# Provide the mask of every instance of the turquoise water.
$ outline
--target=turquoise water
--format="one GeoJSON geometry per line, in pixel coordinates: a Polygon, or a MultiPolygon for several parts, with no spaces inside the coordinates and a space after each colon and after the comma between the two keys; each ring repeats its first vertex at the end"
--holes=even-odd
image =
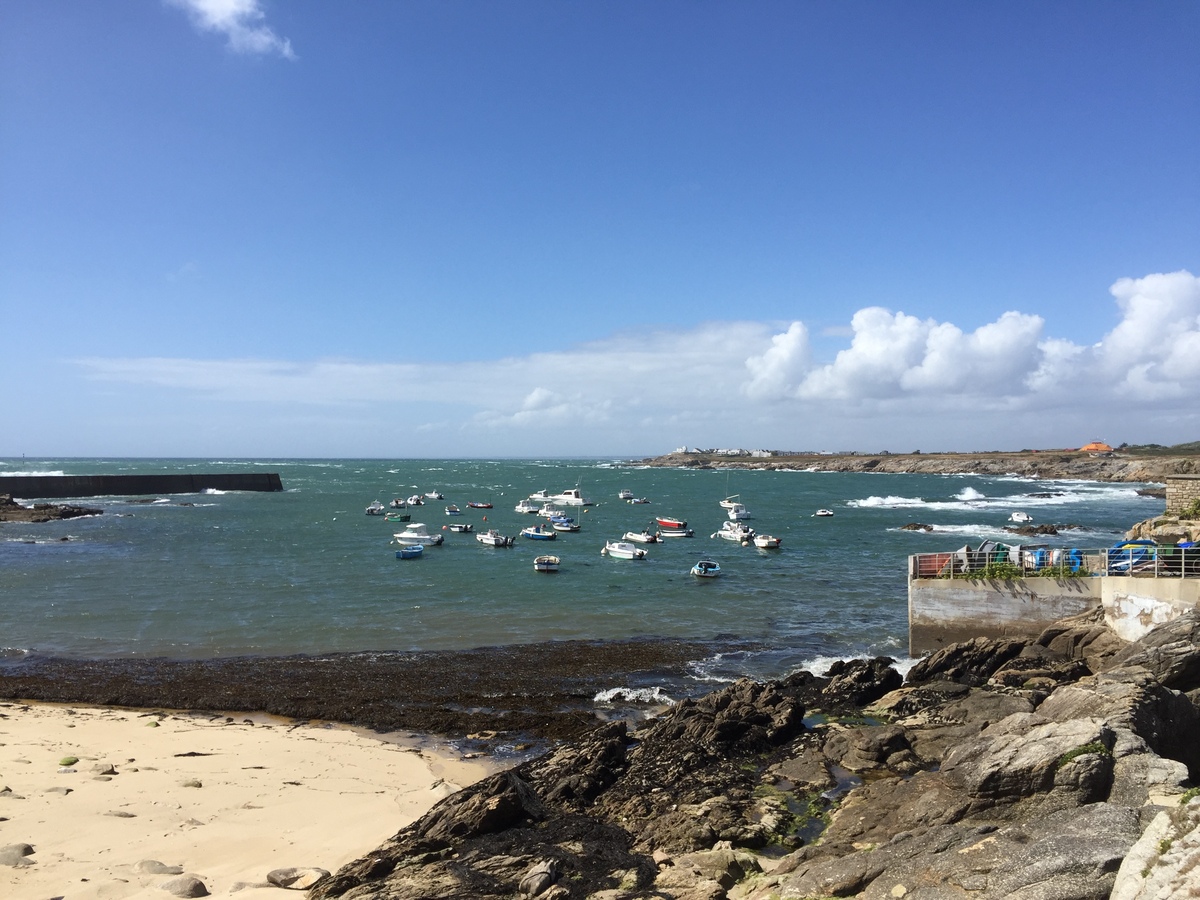
{"type": "Polygon", "coordinates": [[[1001,536],[1011,510],[1027,511],[1037,523],[1079,523],[1086,528],[1050,545],[1109,546],[1132,522],[1161,511],[1162,501],[1137,496],[1136,486],[951,476],[649,469],[603,460],[0,460],[0,474],[147,474],[159,472],[279,472],[285,493],[213,493],[147,498],[89,498],[82,503],[105,509],[101,516],[40,525],[0,524],[0,646],[10,658],[32,651],[81,657],[162,656],[189,658],[259,654],[450,649],[565,639],[615,639],[635,637],[742,638],[762,647],[708,661],[713,674],[773,675],[815,660],[866,654],[907,655],[906,558],[911,553],[949,549],[1001,536]],[[539,520],[513,511],[515,503],[535,490],[562,491],[577,485],[597,503],[576,516],[583,530],[547,543],[521,539],[509,551],[482,546],[472,534],[451,534],[416,560],[396,560],[390,536],[403,527],[363,513],[366,504],[438,489],[447,499],[406,511],[433,531],[454,520],[513,534],[539,520]],[[664,514],[687,519],[697,536],[646,546],[650,558],[636,562],[601,557],[603,544],[664,514]],[[717,501],[736,492],[754,515],[749,525],[784,538],[781,551],[763,551],[708,537],[726,518],[717,501]],[[701,582],[688,571],[702,557],[719,561],[723,576],[701,582]],[[532,558],[547,551],[562,557],[560,573],[535,573],[532,558]],[[650,505],[630,505],[616,498],[622,488],[652,499],[650,505]],[[913,520],[936,526],[932,534],[898,530],[913,520]],[[467,501],[493,502],[492,510],[467,509],[467,501]],[[465,513],[451,520],[443,511],[450,502],[465,513]],[[811,515],[822,506],[835,511],[831,519],[811,515]]]}

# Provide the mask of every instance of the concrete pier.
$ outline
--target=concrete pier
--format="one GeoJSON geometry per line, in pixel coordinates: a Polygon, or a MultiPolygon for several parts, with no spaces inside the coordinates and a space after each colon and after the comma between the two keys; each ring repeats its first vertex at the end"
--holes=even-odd
{"type": "Polygon", "coordinates": [[[7,494],[20,499],[53,499],[110,496],[197,493],[208,489],[229,491],[281,492],[283,488],[278,473],[224,473],[217,474],[92,475],[0,476],[0,494],[7,494]]]}

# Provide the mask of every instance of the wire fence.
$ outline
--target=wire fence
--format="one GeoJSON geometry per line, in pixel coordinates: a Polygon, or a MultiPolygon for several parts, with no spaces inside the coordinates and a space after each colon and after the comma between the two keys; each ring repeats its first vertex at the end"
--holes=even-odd
{"type": "Polygon", "coordinates": [[[1200,547],[1186,547],[1137,543],[1112,548],[1094,549],[1034,547],[1012,547],[987,542],[978,549],[965,548],[949,552],[917,554],[910,557],[910,578],[948,578],[991,579],[1045,577],[1066,578],[1102,576],[1180,577],[1200,577],[1200,547]]]}

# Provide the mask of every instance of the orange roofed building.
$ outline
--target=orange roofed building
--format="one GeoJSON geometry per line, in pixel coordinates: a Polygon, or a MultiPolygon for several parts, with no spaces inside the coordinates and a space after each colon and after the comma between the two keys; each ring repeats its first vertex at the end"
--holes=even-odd
{"type": "Polygon", "coordinates": [[[1079,452],[1098,453],[1113,453],[1113,448],[1102,441],[1093,441],[1079,448],[1079,452]]]}

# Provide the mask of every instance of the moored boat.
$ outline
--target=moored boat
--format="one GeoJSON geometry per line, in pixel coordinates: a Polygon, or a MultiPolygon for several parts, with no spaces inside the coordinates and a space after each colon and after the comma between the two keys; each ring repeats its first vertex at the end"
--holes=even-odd
{"type": "Polygon", "coordinates": [[[493,504],[489,502],[484,502],[470,501],[466,504],[468,508],[483,509],[489,509],[493,508],[493,504]]]}
{"type": "Polygon", "coordinates": [[[1013,511],[1009,517],[1009,521],[1016,523],[1028,523],[1033,521],[1033,517],[1028,513],[1021,511],[1013,511]]]}
{"type": "Polygon", "coordinates": [[[752,518],[752,516],[748,509],[743,504],[737,503],[728,508],[727,516],[729,520],[746,520],[752,518]]]}
{"type": "Polygon", "coordinates": [[[634,497],[627,500],[628,503],[633,505],[644,504],[649,504],[651,501],[647,498],[643,497],[639,498],[634,497]]]}
{"type": "Polygon", "coordinates": [[[614,558],[627,559],[645,559],[647,554],[646,551],[632,543],[623,541],[608,541],[602,551],[602,555],[606,555],[614,558]]]}
{"type": "Polygon", "coordinates": [[[395,557],[398,559],[408,559],[419,558],[423,555],[424,545],[420,544],[409,545],[403,546],[395,551],[395,557]]]}
{"type": "Polygon", "coordinates": [[[711,560],[699,560],[691,569],[691,574],[701,578],[714,578],[720,575],[720,567],[718,563],[711,560]]]}
{"type": "Polygon", "coordinates": [[[429,534],[425,523],[409,523],[404,531],[393,535],[394,540],[398,543],[404,545],[420,544],[429,545],[441,545],[445,538],[439,533],[429,534]]]}
{"type": "Polygon", "coordinates": [[[660,527],[671,529],[687,529],[687,521],[665,515],[656,517],[655,520],[660,527]]]}
{"type": "Polygon", "coordinates": [[[623,540],[641,543],[655,543],[660,540],[659,535],[646,529],[640,532],[626,532],[623,536],[623,540]]]}
{"type": "Polygon", "coordinates": [[[443,527],[445,527],[450,531],[456,533],[470,533],[474,531],[472,523],[452,523],[443,527]]]}
{"type": "Polygon", "coordinates": [[[545,503],[550,500],[551,496],[548,491],[543,489],[543,490],[536,491],[527,496],[530,501],[545,503]]]}
{"type": "Polygon", "coordinates": [[[573,533],[581,531],[581,526],[568,517],[559,517],[551,520],[552,527],[556,532],[573,533]]]}
{"type": "Polygon", "coordinates": [[[657,533],[660,540],[668,538],[689,538],[694,536],[694,530],[689,528],[664,528],[657,533]]]}
{"type": "Polygon", "coordinates": [[[407,507],[407,502],[403,499],[399,498],[395,498],[389,504],[392,508],[397,509],[403,509],[407,507]]]}
{"type": "Polygon", "coordinates": [[[546,528],[546,526],[540,524],[522,529],[520,533],[524,537],[534,540],[552,540],[556,539],[556,532],[551,528],[546,528]]]}
{"type": "Polygon", "coordinates": [[[417,494],[409,497],[405,502],[407,506],[419,506],[424,505],[424,498],[417,494]]]}
{"type": "Polygon", "coordinates": [[[486,546],[498,547],[502,548],[507,547],[512,547],[515,543],[515,537],[503,535],[495,529],[491,529],[476,535],[476,540],[486,546]]]}
{"type": "Polygon", "coordinates": [[[781,539],[773,535],[761,534],[756,534],[753,539],[754,546],[760,549],[779,549],[781,545],[781,539]]]}
{"type": "Polygon", "coordinates": [[[445,511],[446,515],[451,516],[457,516],[462,514],[460,509],[456,505],[450,504],[445,507],[445,511]]]}
{"type": "Polygon", "coordinates": [[[367,516],[381,516],[386,514],[386,508],[383,503],[378,500],[375,500],[366,507],[365,511],[367,516]]]}
{"type": "Polygon", "coordinates": [[[514,508],[514,512],[526,514],[536,514],[540,508],[540,504],[530,499],[525,499],[518,502],[514,508]]]}
{"type": "Polygon", "coordinates": [[[445,499],[444,494],[436,490],[426,492],[424,496],[429,499],[436,500],[441,500],[445,499]]]}
{"type": "Polygon", "coordinates": [[[831,517],[835,515],[832,510],[825,508],[821,508],[823,509],[818,509],[814,515],[818,517],[831,517]]]}
{"type": "Polygon", "coordinates": [[[579,488],[574,488],[552,496],[548,499],[566,506],[582,506],[593,505],[593,501],[584,497],[579,488]]]}
{"type": "Polygon", "coordinates": [[[560,564],[560,558],[552,555],[537,556],[534,561],[534,570],[541,572],[557,572],[560,564]]]}
{"type": "Polygon", "coordinates": [[[713,533],[710,537],[719,537],[723,539],[739,543],[743,543],[748,542],[754,538],[755,532],[748,526],[736,521],[725,521],[717,532],[713,533]]]}
{"type": "Polygon", "coordinates": [[[628,489],[622,489],[618,494],[618,499],[623,500],[630,500],[634,498],[634,495],[632,491],[628,489]]]}
{"type": "Polygon", "coordinates": [[[385,516],[385,521],[394,522],[406,523],[410,521],[411,515],[407,513],[390,513],[385,516]]]}
{"type": "Polygon", "coordinates": [[[729,509],[740,503],[740,493],[728,496],[719,502],[719,504],[722,508],[729,509]]]}

